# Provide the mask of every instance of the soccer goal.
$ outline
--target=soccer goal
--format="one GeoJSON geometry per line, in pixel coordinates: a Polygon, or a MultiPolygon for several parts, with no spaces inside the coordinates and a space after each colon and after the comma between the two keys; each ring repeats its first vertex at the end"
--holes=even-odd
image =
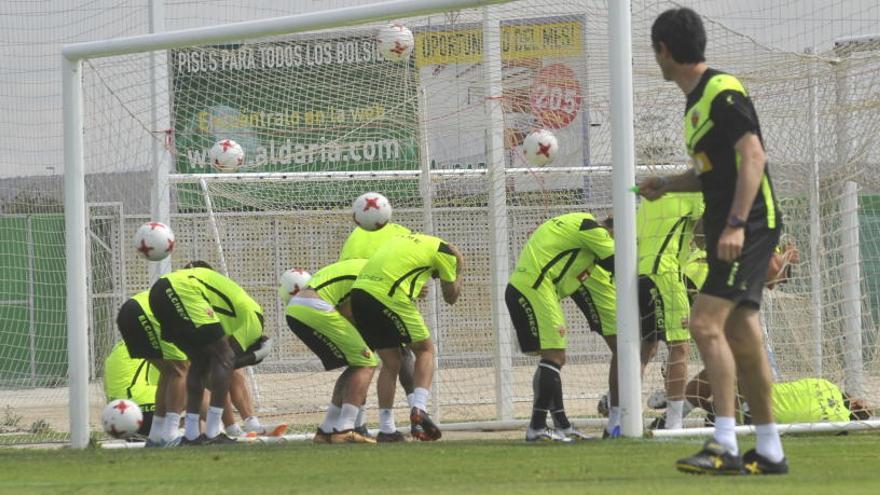
{"type": "MultiPolygon", "coordinates": [[[[615,212],[621,294],[618,315],[624,356],[627,433],[640,434],[642,397],[662,383],[658,365],[651,364],[639,383],[635,292],[634,177],[687,166],[681,136],[682,94],[660,77],[649,43],[652,18],[674,3],[660,2],[607,2],[595,0],[399,2],[67,46],[64,51],[66,268],[69,371],[70,443],[79,448],[87,443],[101,404],[100,368],[115,335],[113,303],[149,286],[151,278],[169,267],[148,267],[127,244],[137,226],[150,218],[170,223],[178,238],[172,268],[198,258],[221,266],[265,307],[266,332],[277,340],[274,353],[253,371],[262,415],[278,415],[304,433],[318,422],[334,380],[286,327],[276,289],[278,273],[293,266],[314,270],[335,260],[349,231],[351,199],[366,191],[380,191],[393,202],[395,222],[448,239],[462,248],[467,259],[462,299],[450,308],[432,292],[422,308],[439,348],[430,412],[442,422],[483,427],[525,419],[531,409],[533,358],[519,354],[503,300],[503,288],[520,248],[534,228],[553,215],[586,208],[600,218],[615,212]],[[414,51],[405,61],[386,60],[375,45],[375,32],[390,20],[405,26],[414,33],[414,51]],[[532,168],[522,155],[523,136],[535,128],[550,128],[561,146],[550,166],[532,168]],[[235,171],[220,173],[211,166],[207,151],[222,138],[236,139],[246,151],[246,162],[235,171]],[[134,182],[153,197],[152,211],[133,211],[108,199],[107,189],[134,182]],[[83,176],[110,174],[119,182],[86,194],[83,176]]],[[[804,253],[788,284],[767,293],[765,321],[781,381],[810,376],[825,377],[874,403],[880,398],[880,298],[878,146],[880,49],[806,55],[770,49],[708,18],[710,62],[743,78],[758,109],[789,236],[804,253]]],[[[570,324],[568,358],[563,374],[569,415],[596,419],[596,403],[605,391],[609,352],[572,303],[564,302],[570,324]]],[[[691,375],[701,366],[694,354],[691,375]]],[[[367,406],[376,407],[372,389],[367,406]]]]}

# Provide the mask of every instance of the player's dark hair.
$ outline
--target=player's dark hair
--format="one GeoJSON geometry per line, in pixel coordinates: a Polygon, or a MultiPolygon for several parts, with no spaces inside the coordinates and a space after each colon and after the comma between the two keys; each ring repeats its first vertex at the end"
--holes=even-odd
{"type": "Polygon", "coordinates": [[[655,52],[659,52],[661,42],[666,46],[674,60],[679,63],[697,63],[705,61],[704,55],[707,39],[703,24],[699,15],[691,9],[687,8],[668,9],[658,16],[652,25],[651,34],[652,45],[655,52]]]}
{"type": "Polygon", "coordinates": [[[197,267],[210,269],[213,270],[212,266],[206,262],[202,260],[192,260],[183,267],[188,269],[191,268],[197,268],[197,267]]]}
{"type": "Polygon", "coordinates": [[[871,419],[872,411],[860,400],[851,398],[851,396],[845,392],[841,392],[844,400],[844,405],[850,412],[850,421],[863,421],[871,419]]]}
{"type": "Polygon", "coordinates": [[[610,215],[602,221],[602,225],[608,229],[613,229],[614,225],[614,223],[613,216],[610,215]]]}

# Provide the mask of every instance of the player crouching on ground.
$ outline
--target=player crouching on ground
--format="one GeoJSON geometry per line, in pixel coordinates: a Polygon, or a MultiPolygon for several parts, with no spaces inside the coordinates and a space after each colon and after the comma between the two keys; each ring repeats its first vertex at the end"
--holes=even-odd
{"type": "Polygon", "coordinates": [[[223,433],[221,420],[234,368],[260,363],[271,350],[271,340],[262,338],[263,325],[262,308],[235,282],[213,270],[205,262],[194,262],[187,268],[164,275],[152,286],[149,297],[150,305],[163,330],[163,338],[175,344],[187,354],[191,362],[186,382],[187,395],[184,445],[235,444],[235,440],[223,433]],[[200,435],[199,412],[206,383],[211,393],[210,406],[207,413],[205,431],[200,435]]]}
{"type": "Polygon", "coordinates": [[[377,382],[381,436],[398,436],[392,412],[397,378],[401,365],[400,345],[405,343],[415,354],[413,403],[410,411],[411,431],[414,438],[425,441],[439,440],[441,432],[426,412],[434,365],[434,348],[430,333],[414,301],[431,276],[439,278],[444,300],[449,304],[454,304],[460,296],[463,257],[456,247],[436,237],[419,234],[397,236],[381,246],[365,265],[352,286],[351,297],[352,312],[357,328],[370,348],[377,351],[382,361],[382,365],[377,382]]]}
{"type": "Polygon", "coordinates": [[[151,430],[156,404],[158,384],[160,380],[160,374],[158,368],[145,359],[131,358],[125,342],[117,342],[104,362],[104,388],[108,403],[117,399],[129,399],[139,406],[143,415],[143,422],[136,435],[146,437],[151,430]]]}
{"type": "Polygon", "coordinates": [[[572,286],[570,279],[585,280],[595,264],[613,273],[614,242],[608,231],[597,223],[592,214],[577,212],[558,216],[542,223],[528,239],[520,254],[506,290],[505,299],[523,353],[541,356],[533,381],[535,395],[532,416],[526,435],[526,441],[545,441],[570,442],[573,438],[582,439],[588,438],[572,426],[565,414],[560,370],[565,363],[567,325],[560,300],[572,286]],[[547,428],[546,421],[548,411],[552,414],[556,429],[547,428]]]}
{"type": "Polygon", "coordinates": [[[327,371],[346,366],[345,370],[337,379],[325,418],[317,430],[313,439],[314,443],[376,443],[375,439],[369,436],[363,423],[363,404],[378,361],[352,323],[349,295],[351,287],[367,260],[353,259],[335,263],[322,268],[312,276],[300,270],[289,270],[290,276],[282,276],[279,294],[286,305],[286,318],[289,327],[306,346],[318,356],[327,371]]]}

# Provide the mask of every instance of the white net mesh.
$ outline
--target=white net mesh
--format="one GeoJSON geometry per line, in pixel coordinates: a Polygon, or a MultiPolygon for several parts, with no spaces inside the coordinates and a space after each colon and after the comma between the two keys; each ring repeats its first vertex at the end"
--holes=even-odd
{"type": "MultiPolygon", "coordinates": [[[[488,182],[484,174],[491,125],[485,108],[501,105],[507,167],[525,167],[518,144],[526,131],[540,125],[554,127],[561,146],[553,166],[600,166],[610,164],[610,117],[606,3],[601,1],[543,0],[492,7],[488,18],[502,22],[501,73],[491,75],[482,62],[482,10],[397,20],[415,32],[417,49],[408,64],[380,61],[370,41],[377,26],[346,27],[217,47],[192,47],[156,53],[156,82],[150,77],[150,54],[118,56],[84,62],[85,149],[90,221],[90,343],[93,411],[100,411],[102,362],[117,336],[113,321],[121,300],[148,286],[148,267],[129,246],[136,226],[148,219],[153,149],[180,174],[168,192],[178,245],[173,261],[175,268],[195,257],[218,263],[218,249],[197,175],[207,172],[204,155],[216,138],[236,138],[249,154],[241,173],[286,173],[290,177],[240,181],[205,176],[229,273],[260,301],[267,313],[267,331],[280,339],[274,355],[255,370],[261,408],[307,428],[327,399],[335,375],[319,372],[318,363],[286,329],[274,294],[277,273],[293,265],[316,269],[334,260],[351,226],[348,209],[352,198],[369,189],[385,193],[395,206],[395,220],[417,230],[428,230],[461,246],[469,259],[464,294],[456,307],[437,303],[436,326],[440,368],[433,405],[444,421],[495,419],[495,337],[490,314],[488,182]],[[330,171],[404,171],[380,177],[326,180],[300,174],[330,171]],[[501,98],[486,100],[491,82],[501,84],[501,98]],[[443,172],[452,169],[477,169],[471,175],[443,172]],[[427,183],[420,171],[427,165],[433,170],[427,183]]],[[[741,2],[731,2],[706,19],[709,64],[739,76],[752,95],[759,114],[789,235],[803,252],[790,283],[767,294],[765,318],[780,379],[822,375],[876,403],[880,397],[878,355],[880,203],[877,199],[878,74],[880,46],[869,41],[812,56],[794,53],[820,35],[789,27],[776,31],[786,50],[770,47],[730,28],[736,26],[757,38],[789,14],[768,10],[747,22],[727,17],[741,2]],[[818,222],[811,221],[811,176],[818,169],[818,222]],[[846,209],[843,190],[848,180],[857,184],[856,209],[846,209]],[[857,334],[862,344],[849,351],[857,334]]],[[[9,441],[61,438],[53,433],[66,430],[66,342],[63,302],[64,259],[59,181],[6,183],[1,249],[9,281],[2,296],[3,326],[0,331],[0,404],[8,404],[9,441]]],[[[681,135],[682,94],[660,78],[649,44],[650,23],[671,2],[632,1],[637,161],[645,174],[658,165],[686,163],[681,135]]],[[[506,183],[511,264],[531,229],[554,214],[586,208],[602,218],[610,207],[610,178],[605,172],[509,172],[506,183]]],[[[608,353],[571,302],[564,302],[571,328],[568,364],[564,373],[567,407],[575,417],[594,413],[594,401],[603,393],[608,353]]],[[[256,7],[246,2],[193,12],[191,2],[167,2],[169,29],[290,13],[290,7],[256,7]]],[[[532,365],[512,345],[515,416],[523,418],[530,406],[532,365]]],[[[863,20],[877,20],[876,5],[839,2],[852,12],[834,16],[834,33],[863,34],[863,20]]],[[[54,137],[48,158],[28,150],[15,152],[42,169],[60,163],[60,129],[45,126],[54,137]]],[[[107,36],[143,32],[142,12],[133,10],[128,22],[105,21],[107,36]]],[[[647,369],[644,391],[659,387],[661,376],[654,365],[647,369]]],[[[822,7],[800,12],[807,19],[823,17],[822,7]]]]}

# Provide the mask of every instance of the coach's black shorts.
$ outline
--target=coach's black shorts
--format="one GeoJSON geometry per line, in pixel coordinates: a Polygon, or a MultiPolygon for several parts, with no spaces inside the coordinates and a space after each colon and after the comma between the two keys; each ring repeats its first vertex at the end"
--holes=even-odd
{"type": "Polygon", "coordinates": [[[365,291],[358,289],[351,289],[350,294],[351,306],[357,329],[370,349],[374,350],[381,349],[396,348],[411,343],[411,338],[405,322],[400,316],[365,291]]]}
{"type": "Polygon", "coordinates": [[[134,299],[130,299],[122,305],[117,316],[117,327],[127,348],[131,358],[148,359],[164,359],[155,330],[138,302],[134,299]]]}
{"type": "Polygon", "coordinates": [[[156,319],[160,323],[162,330],[162,338],[176,345],[191,358],[202,357],[202,348],[224,337],[226,333],[220,323],[212,323],[196,327],[188,315],[186,306],[181,300],[168,280],[161,277],[150,289],[149,298],[149,303],[156,319]]]}
{"type": "Polygon", "coordinates": [[[745,233],[745,240],[742,253],[738,260],[730,264],[716,258],[718,235],[707,235],[707,251],[708,273],[706,281],[699,292],[729,300],[738,306],[743,305],[759,310],[765,284],[769,261],[779,241],[780,229],[754,228],[748,227],[745,233]]]}

